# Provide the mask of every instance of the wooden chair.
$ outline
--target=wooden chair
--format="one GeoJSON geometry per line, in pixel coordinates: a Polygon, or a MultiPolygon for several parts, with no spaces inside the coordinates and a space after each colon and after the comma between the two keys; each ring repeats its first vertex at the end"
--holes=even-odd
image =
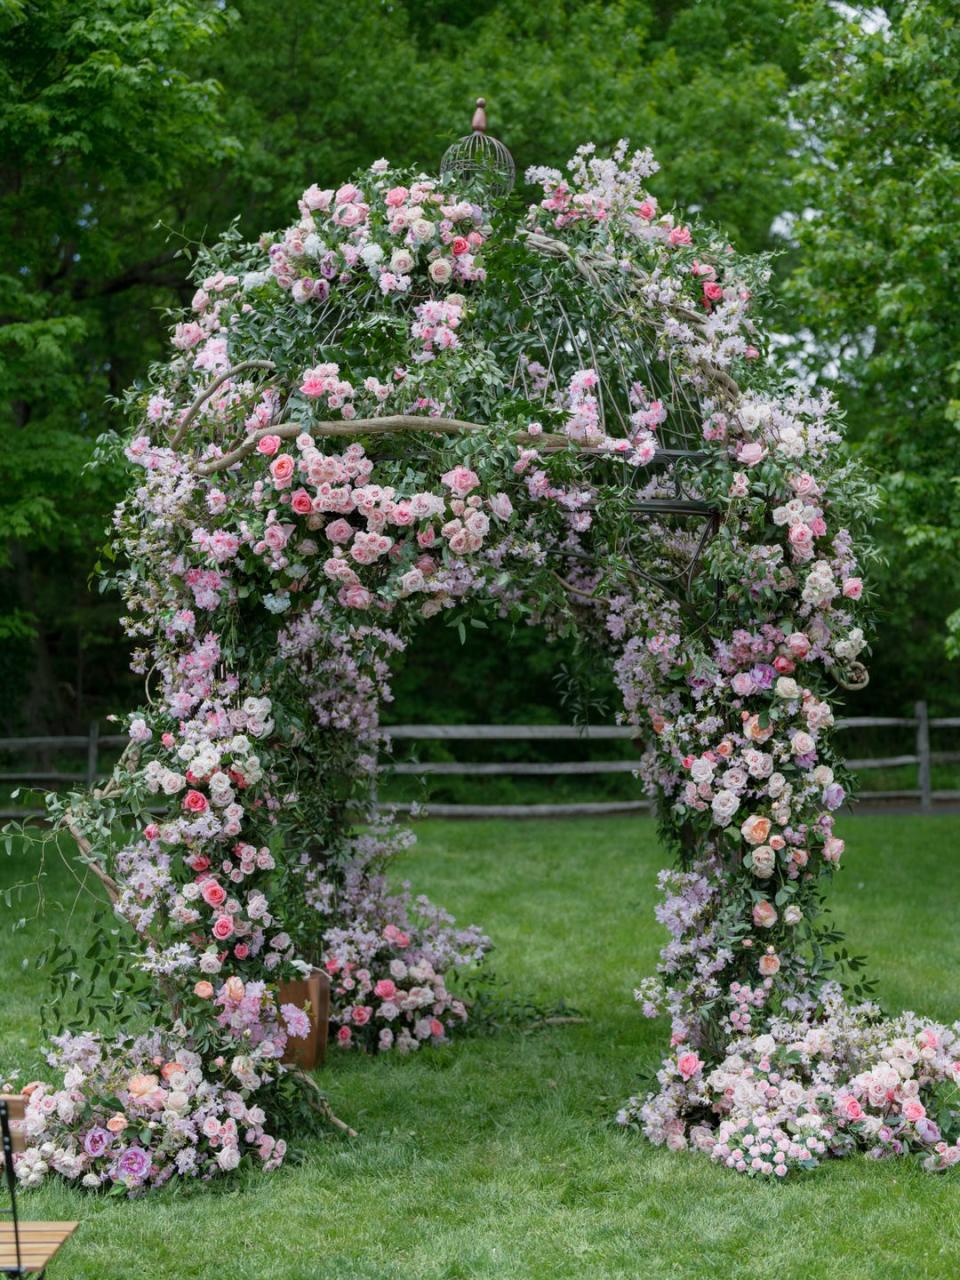
{"type": "Polygon", "coordinates": [[[1,1095],[0,1100],[0,1120],[3,1160],[10,1205],[0,1211],[0,1275],[19,1277],[30,1276],[43,1277],[47,1265],[65,1241],[77,1229],[78,1222],[22,1222],[18,1216],[16,1193],[16,1177],[13,1165],[13,1151],[23,1151],[25,1144],[18,1123],[23,1118],[25,1101],[22,1095],[1,1095]]]}

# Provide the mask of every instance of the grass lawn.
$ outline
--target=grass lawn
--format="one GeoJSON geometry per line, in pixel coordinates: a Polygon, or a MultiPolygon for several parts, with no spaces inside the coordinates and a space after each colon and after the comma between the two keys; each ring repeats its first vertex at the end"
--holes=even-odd
{"type": "MultiPolygon", "coordinates": [[[[927,1175],[912,1166],[847,1159],[773,1186],[751,1183],[696,1156],[655,1150],[610,1124],[618,1103],[633,1089],[639,1067],[653,1065],[665,1038],[663,1025],[645,1022],[630,999],[633,982],[653,969],[660,934],[652,918],[655,873],[661,862],[652,823],[642,819],[609,821],[425,823],[401,871],[464,920],[482,923],[496,940],[495,966],[516,992],[550,1003],[564,997],[590,1016],[589,1025],[503,1031],[407,1059],[337,1056],[321,1077],[336,1110],[362,1132],[356,1141],[332,1136],[307,1144],[302,1161],[271,1175],[250,1175],[220,1190],[181,1195],[167,1189],[141,1202],[99,1200],[54,1184],[22,1198],[27,1217],[81,1219],[81,1228],[50,1270],[51,1280],[222,1277],[233,1280],[380,1280],[567,1279],[800,1280],[908,1280],[960,1276],[960,1177],[927,1175]]],[[[960,932],[957,927],[958,816],[848,818],[848,851],[835,893],[836,916],[856,951],[868,952],[886,1005],[917,1007],[944,1020],[960,1016],[960,932]]],[[[36,1067],[38,974],[18,971],[22,956],[42,946],[43,924],[22,933],[2,932],[4,1064],[36,1067]]],[[[67,875],[51,878],[50,897],[72,902],[67,875]]],[[[0,866],[4,884],[28,871],[23,859],[0,866]]],[[[88,925],[87,908],[78,908],[68,926],[77,939],[88,925]]]]}

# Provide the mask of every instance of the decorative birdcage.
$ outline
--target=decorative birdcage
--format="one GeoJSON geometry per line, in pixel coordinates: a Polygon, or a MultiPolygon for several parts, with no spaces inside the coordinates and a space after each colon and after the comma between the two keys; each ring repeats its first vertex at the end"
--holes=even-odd
{"type": "Polygon", "coordinates": [[[440,171],[443,178],[465,188],[475,184],[489,196],[500,197],[510,194],[515,182],[515,165],[512,155],[503,143],[487,134],[486,102],[484,98],[478,98],[471,124],[472,132],[451,145],[442,158],[440,171]]]}

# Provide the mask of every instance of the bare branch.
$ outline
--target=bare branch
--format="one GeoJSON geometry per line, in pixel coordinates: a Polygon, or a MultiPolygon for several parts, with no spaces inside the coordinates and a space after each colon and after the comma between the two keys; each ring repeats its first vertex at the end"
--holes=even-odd
{"type": "Polygon", "coordinates": [[[191,405],[170,441],[170,448],[177,448],[182,441],[190,424],[202,406],[216,391],[219,387],[242,371],[253,368],[271,370],[276,367],[272,361],[264,360],[247,360],[232,368],[226,370],[217,377],[209,387],[198,395],[191,405]]]}

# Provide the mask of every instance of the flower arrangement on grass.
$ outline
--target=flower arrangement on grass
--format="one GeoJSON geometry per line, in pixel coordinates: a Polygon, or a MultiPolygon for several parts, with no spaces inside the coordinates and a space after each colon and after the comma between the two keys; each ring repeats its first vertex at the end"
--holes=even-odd
{"type": "MultiPolygon", "coordinates": [[[[127,398],[134,429],[118,444],[137,477],[115,514],[114,574],[150,703],[129,718],[130,745],[106,787],[48,801],[129,927],[129,973],[152,980],[152,1011],[164,1044],[174,1024],[183,1050],[146,1056],[189,1066],[195,1094],[248,1128],[259,1155],[291,1012],[276,1007],[276,982],[319,963],[331,974],[337,1043],[405,1052],[443,1039],[468,1016],[452,978],[482,958],[489,941],[421,898],[390,889],[384,869],[412,837],[373,810],[370,789],[390,737],[379,725],[392,667],[423,619],[445,612],[458,622],[488,612],[584,639],[614,671],[628,722],[648,744],[638,772],[657,800],[678,869],[664,873],[659,918],[670,933],[656,978],[637,992],[647,1014],[669,1013],[673,1033],[656,1094],[631,1101],[621,1118],[674,1147],[694,1145],[739,1171],[774,1174],[862,1144],[878,1155],[923,1148],[939,1168],[956,1159],[956,1106],[948,1099],[934,1124],[928,1100],[949,1082],[955,1033],[906,1018],[885,1023],[836,995],[843,964],[821,902],[844,850],[834,822],[849,785],[830,743],[835,688],[860,684],[866,639],[856,536],[873,494],[841,449],[841,422],[831,398],[785,385],[768,357],[752,308],[769,275],[765,262],[738,257],[719,234],[663,211],[645,187],[655,162],[621,144],[609,159],[583,147],[567,171],[530,171],[542,192],[521,220],[382,161],[337,189],[308,188],[292,227],[249,246],[231,234],[201,258],[191,316],[175,326],[172,358],[127,398]],[[707,518],[701,530],[675,514],[678,490],[707,518]],[[899,1082],[874,1101],[890,1061],[899,1082]]],[[[42,1164],[66,1175],[114,1179],[118,1156],[85,1151],[107,1081],[157,1073],[111,1049],[99,1069],[72,1084],[84,1107],[41,1124],[50,1090],[37,1090],[35,1144],[20,1171],[34,1182],[42,1164]]],[[[172,1118],[156,1152],[186,1149],[188,1121],[172,1118]]],[[[179,1158],[156,1154],[137,1186],[158,1180],[179,1158]]],[[[213,1145],[196,1157],[199,1168],[223,1167],[213,1145]]]]}

